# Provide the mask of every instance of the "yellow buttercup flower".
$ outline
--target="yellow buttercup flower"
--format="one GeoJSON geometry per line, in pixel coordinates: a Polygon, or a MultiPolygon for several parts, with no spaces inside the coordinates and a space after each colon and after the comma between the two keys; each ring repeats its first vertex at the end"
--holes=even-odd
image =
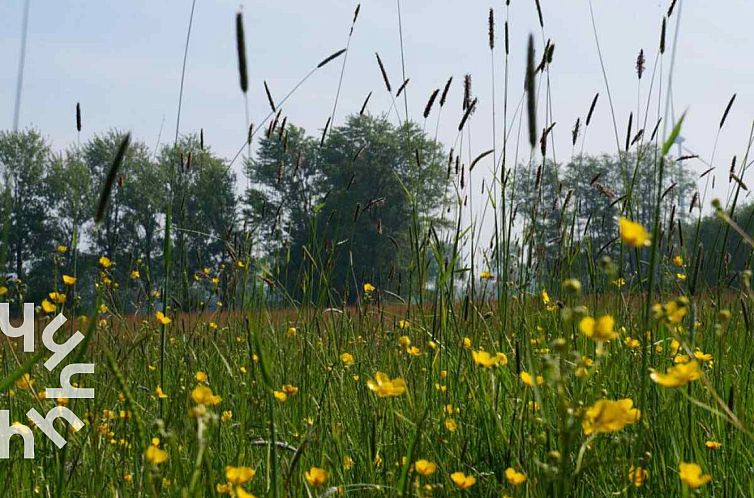
{"type": "Polygon", "coordinates": [[[69,275],[64,274],[62,277],[62,280],[65,285],[71,286],[75,284],[77,280],[77,278],[69,275]]]}
{"type": "Polygon", "coordinates": [[[704,352],[700,350],[696,350],[694,353],[694,357],[698,360],[702,362],[712,362],[714,356],[710,353],[704,353],[704,352]]]}
{"type": "Polygon", "coordinates": [[[583,335],[599,342],[609,341],[618,337],[618,333],[614,329],[614,320],[611,315],[604,315],[596,319],[589,316],[582,318],[579,324],[579,329],[583,335]]]}
{"type": "Polygon", "coordinates": [[[225,466],[225,475],[228,482],[233,485],[238,486],[242,485],[250,481],[255,476],[256,472],[253,468],[241,466],[242,467],[225,466]]]}
{"type": "Polygon", "coordinates": [[[615,401],[603,399],[598,401],[586,410],[582,423],[582,429],[587,436],[596,433],[616,432],[622,429],[627,425],[638,421],[640,417],[640,410],[633,407],[633,401],[630,399],[623,399],[615,401]]]}
{"type": "Polygon", "coordinates": [[[689,383],[702,377],[703,373],[701,370],[697,361],[691,361],[687,363],[681,363],[669,368],[665,374],[657,372],[653,372],[649,375],[653,381],[665,387],[672,388],[682,387],[689,383]]]}
{"type": "Polygon", "coordinates": [[[629,337],[627,337],[624,341],[625,346],[630,349],[635,349],[639,348],[641,344],[639,340],[635,338],[629,337]]]}
{"type": "Polygon", "coordinates": [[[414,463],[414,467],[417,473],[423,476],[429,476],[435,473],[437,469],[437,465],[434,463],[424,459],[420,459],[414,463]]]}
{"type": "Polygon", "coordinates": [[[682,482],[691,488],[698,488],[710,482],[712,478],[709,474],[703,474],[701,467],[695,463],[688,463],[682,462],[679,466],[679,476],[682,482]]]}
{"type": "Polygon", "coordinates": [[[15,385],[20,389],[30,389],[34,385],[34,381],[31,377],[29,373],[25,373],[15,381],[15,385]]]}
{"type": "Polygon", "coordinates": [[[353,355],[349,353],[345,352],[340,355],[340,359],[344,366],[348,367],[354,364],[355,360],[353,355]]]}
{"type": "Polygon", "coordinates": [[[274,391],[273,392],[273,396],[274,396],[276,400],[280,401],[281,403],[286,401],[287,399],[287,395],[285,392],[276,390],[274,391]]]}
{"type": "Polygon", "coordinates": [[[304,477],[308,484],[313,487],[319,487],[323,485],[327,482],[328,477],[328,473],[325,469],[314,466],[312,466],[309,470],[305,472],[304,477]]]}
{"type": "Polygon", "coordinates": [[[368,294],[369,294],[375,291],[376,289],[376,287],[372,285],[373,284],[367,282],[363,284],[363,291],[368,294]]]}
{"type": "Polygon", "coordinates": [[[136,280],[140,278],[140,272],[137,270],[132,270],[130,273],[130,277],[132,280],[136,280]]]}
{"type": "Polygon", "coordinates": [[[171,323],[171,319],[165,315],[162,311],[158,311],[155,313],[155,317],[158,322],[163,325],[167,325],[171,323]]]}
{"type": "Polygon", "coordinates": [[[493,274],[489,271],[482,271],[480,274],[480,279],[485,280],[490,280],[494,278],[493,274]]]}
{"type": "Polygon", "coordinates": [[[195,375],[195,379],[199,382],[207,382],[208,378],[208,377],[206,373],[202,371],[198,371],[195,375]]]}
{"type": "Polygon", "coordinates": [[[526,385],[530,387],[534,387],[536,383],[536,385],[540,385],[544,383],[544,379],[540,374],[535,377],[525,371],[521,371],[519,375],[521,381],[526,385]]]}
{"type": "Polygon", "coordinates": [[[476,482],[476,478],[473,476],[464,474],[464,473],[459,471],[451,474],[450,477],[451,479],[457,487],[464,490],[472,487],[476,482]]]}
{"type": "Polygon", "coordinates": [[[673,261],[674,265],[678,267],[682,267],[684,264],[683,256],[677,255],[673,258],[673,261]]]}
{"type": "Polygon", "coordinates": [[[233,414],[231,410],[224,410],[222,413],[221,418],[222,422],[227,422],[231,420],[233,416],[233,414]]]}
{"type": "Polygon", "coordinates": [[[168,460],[168,453],[154,445],[150,445],[145,452],[145,457],[148,462],[157,465],[163,463],[168,460]]]}
{"type": "Polygon", "coordinates": [[[518,486],[526,482],[527,476],[524,474],[515,470],[514,468],[510,467],[505,470],[505,476],[508,483],[514,486],[518,486]]]}
{"type": "Polygon", "coordinates": [[[457,430],[458,426],[457,422],[455,420],[451,418],[447,418],[446,420],[445,418],[444,424],[445,428],[450,432],[454,432],[457,430]]]}
{"type": "Polygon", "coordinates": [[[8,292],[8,288],[5,286],[0,286],[0,297],[4,296],[8,292]]]}
{"type": "Polygon", "coordinates": [[[409,321],[404,319],[402,319],[398,321],[399,329],[409,329],[411,325],[409,321]]]}
{"type": "Polygon", "coordinates": [[[235,488],[235,497],[238,498],[256,498],[256,496],[251,493],[248,492],[243,488],[239,486],[235,488]]]}
{"type": "Polygon", "coordinates": [[[205,385],[199,384],[192,391],[191,396],[194,402],[201,405],[216,405],[220,403],[222,399],[220,396],[214,394],[210,387],[205,385]]]}
{"type": "Polygon", "coordinates": [[[68,250],[67,246],[60,244],[62,245],[57,245],[56,250],[57,252],[61,254],[65,254],[68,250]]]}
{"type": "Polygon", "coordinates": [[[681,297],[677,299],[669,302],[665,306],[665,313],[667,320],[671,323],[676,324],[681,322],[688,312],[688,299],[685,297],[681,297]]]}
{"type": "Polygon", "coordinates": [[[472,351],[472,357],[475,364],[488,368],[492,367],[498,364],[499,360],[497,356],[493,356],[489,353],[485,351],[472,351]]]}
{"type": "Polygon", "coordinates": [[[712,450],[716,450],[721,448],[722,447],[722,443],[713,440],[709,440],[705,442],[705,447],[712,450]]]}
{"type": "Polygon", "coordinates": [[[632,247],[642,247],[651,245],[651,241],[649,233],[647,231],[640,223],[634,222],[624,217],[620,217],[619,222],[619,229],[621,238],[624,243],[632,247]]]}
{"type": "Polygon", "coordinates": [[[44,312],[48,314],[54,313],[57,309],[57,306],[48,300],[44,299],[41,304],[41,307],[44,312]]]}
{"type": "Polygon", "coordinates": [[[541,298],[544,305],[548,305],[550,302],[550,297],[547,291],[543,289],[541,292],[541,298]]]}
{"type": "Polygon", "coordinates": [[[378,397],[393,397],[401,395],[405,392],[406,388],[405,381],[401,378],[390,379],[390,377],[381,372],[376,372],[374,380],[368,380],[367,385],[369,389],[376,393],[378,397]]]}
{"type": "Polygon", "coordinates": [[[62,304],[66,302],[66,295],[61,293],[55,292],[50,292],[48,295],[51,301],[57,304],[62,304]]]}
{"type": "Polygon", "coordinates": [[[113,264],[111,260],[106,256],[105,257],[104,255],[99,258],[98,262],[101,267],[105,269],[106,269],[110,268],[113,264]]]}
{"type": "Polygon", "coordinates": [[[155,395],[160,399],[164,399],[168,398],[167,394],[163,391],[160,385],[158,385],[155,389],[155,395]]]}
{"type": "Polygon", "coordinates": [[[637,488],[642,486],[648,477],[648,471],[641,467],[636,468],[631,466],[629,470],[628,478],[631,483],[637,488]]]}
{"type": "Polygon", "coordinates": [[[286,384],[282,386],[282,390],[288,395],[294,395],[298,393],[299,389],[299,388],[294,386],[290,384],[286,384]]]}

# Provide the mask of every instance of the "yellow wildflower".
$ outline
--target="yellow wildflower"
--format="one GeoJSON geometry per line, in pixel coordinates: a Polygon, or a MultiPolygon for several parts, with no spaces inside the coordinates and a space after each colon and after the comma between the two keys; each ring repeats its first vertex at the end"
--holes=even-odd
{"type": "Polygon", "coordinates": [[[41,304],[41,307],[44,312],[48,314],[54,313],[57,309],[57,306],[48,300],[44,299],[41,304]]]}
{"type": "Polygon", "coordinates": [[[171,323],[171,319],[165,315],[162,311],[158,311],[155,313],[155,317],[158,322],[163,325],[167,325],[171,323]]]}
{"type": "Polygon", "coordinates": [[[648,471],[641,467],[636,468],[631,466],[629,470],[628,478],[631,483],[637,488],[642,486],[648,477],[648,471]]]}
{"type": "Polygon", "coordinates": [[[355,360],[353,355],[349,353],[345,352],[340,355],[340,359],[344,366],[348,367],[354,364],[355,360]]]}
{"type": "Polygon", "coordinates": [[[674,388],[684,386],[690,382],[701,378],[703,374],[697,361],[689,361],[691,362],[678,364],[669,368],[665,374],[657,372],[653,372],[649,375],[653,381],[665,387],[674,388]]]}
{"type": "Polygon", "coordinates": [[[526,371],[522,371],[519,375],[521,381],[526,385],[530,387],[534,387],[536,382],[536,385],[540,385],[544,383],[544,379],[540,374],[534,377],[526,371]]]}
{"type": "Polygon", "coordinates": [[[691,488],[697,488],[703,486],[712,480],[711,476],[707,474],[703,474],[700,466],[695,463],[688,463],[682,462],[679,466],[679,476],[682,482],[691,488]]]}
{"type": "Polygon", "coordinates": [[[213,393],[211,388],[201,384],[198,384],[191,392],[191,399],[193,399],[195,404],[202,405],[215,405],[219,404],[222,399],[221,397],[213,393]]]}
{"type": "Polygon", "coordinates": [[[168,453],[154,445],[150,445],[145,452],[145,457],[148,462],[157,465],[163,463],[168,460],[168,453]]]}
{"type": "Polygon", "coordinates": [[[508,467],[505,471],[505,476],[508,483],[514,486],[518,486],[526,482],[527,476],[524,474],[515,470],[514,468],[508,467]]]}
{"type": "Polygon", "coordinates": [[[255,476],[256,472],[255,470],[249,467],[241,467],[225,466],[225,475],[228,482],[233,485],[238,486],[242,485],[250,481],[255,476]]]}
{"type": "Polygon", "coordinates": [[[71,286],[75,284],[77,279],[75,279],[77,278],[72,276],[64,274],[62,277],[62,280],[65,285],[71,286]]]}
{"type": "Polygon", "coordinates": [[[306,470],[304,477],[308,484],[313,487],[319,487],[325,484],[328,478],[328,473],[325,469],[313,466],[307,471],[306,470]]]}
{"type": "Polygon", "coordinates": [[[640,223],[634,222],[624,217],[620,217],[619,222],[619,229],[621,238],[624,243],[632,247],[636,247],[649,246],[651,243],[650,235],[644,227],[640,223]]]}
{"type": "Polygon", "coordinates": [[[401,378],[390,379],[387,375],[381,372],[376,372],[374,380],[368,380],[367,385],[369,389],[376,393],[378,397],[392,397],[402,395],[406,389],[405,381],[401,378]]]}
{"type": "Polygon", "coordinates": [[[702,362],[711,362],[713,359],[713,355],[710,353],[704,353],[704,352],[700,350],[696,350],[694,353],[694,357],[698,360],[702,362]]]}
{"type": "Polygon", "coordinates": [[[464,490],[472,487],[476,482],[476,478],[470,475],[466,475],[462,472],[458,471],[451,474],[450,477],[451,479],[457,487],[464,490]]]}
{"type": "Polygon", "coordinates": [[[434,463],[424,459],[420,459],[414,463],[414,467],[417,473],[423,476],[429,476],[435,473],[437,469],[437,465],[434,463]]]}
{"type": "Polygon", "coordinates": [[[550,302],[550,297],[547,291],[543,289],[541,292],[541,298],[544,305],[548,305],[550,302]]]}
{"type": "Polygon", "coordinates": [[[633,401],[630,399],[622,399],[616,401],[604,399],[598,401],[586,410],[582,423],[582,428],[585,434],[588,436],[594,433],[615,432],[621,430],[625,425],[632,424],[640,419],[640,410],[633,407],[633,401]]]}
{"type": "Polygon", "coordinates": [[[475,364],[488,368],[492,367],[498,364],[498,357],[490,355],[487,351],[472,351],[472,357],[475,364]]]}
{"type": "Polygon", "coordinates": [[[614,320],[611,315],[604,315],[596,319],[589,316],[582,318],[579,324],[579,328],[582,334],[598,342],[607,341],[614,339],[618,337],[618,333],[613,329],[614,325],[614,320]]]}

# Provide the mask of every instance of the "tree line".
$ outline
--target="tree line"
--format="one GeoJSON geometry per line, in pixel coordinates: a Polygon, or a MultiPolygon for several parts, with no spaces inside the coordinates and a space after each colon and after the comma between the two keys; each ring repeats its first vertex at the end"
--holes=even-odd
{"type": "MultiPolygon", "coordinates": [[[[452,238],[455,227],[451,206],[463,209],[471,192],[462,178],[470,173],[415,123],[393,125],[384,118],[368,115],[350,115],[343,124],[315,137],[290,123],[273,121],[243,164],[244,179],[238,180],[228,162],[204,143],[203,133],[182,136],[176,143],[153,148],[137,140],[128,147],[101,224],[93,222],[95,203],[125,132],[113,129],[57,153],[38,129],[0,133],[2,247],[0,253],[3,275],[0,289],[12,299],[39,302],[61,287],[61,275],[76,276],[76,300],[90,302],[103,277],[102,256],[110,262],[106,278],[120,290],[122,310],[134,310],[171,285],[172,306],[187,310],[220,305],[233,306],[256,292],[283,303],[322,299],[339,302],[352,300],[362,282],[370,282],[399,296],[412,292],[410,274],[422,265],[429,274],[448,261],[452,238]],[[415,254],[431,233],[443,246],[430,263],[416,261],[415,254]]],[[[512,212],[511,274],[535,267],[537,278],[555,283],[567,273],[586,274],[597,259],[605,255],[623,261],[625,274],[642,267],[636,254],[618,254],[620,244],[615,244],[617,216],[629,209],[632,219],[651,226],[655,198],[662,197],[661,214],[666,229],[698,234],[699,243],[713,244],[716,220],[704,219],[695,231],[692,213],[696,182],[681,161],[667,161],[664,182],[659,193],[655,175],[655,148],[647,146],[621,155],[579,155],[561,165],[550,161],[520,164],[505,174],[512,212]]],[[[502,246],[489,243],[482,266],[493,270],[502,246]]],[[[734,248],[741,240],[731,237],[733,255],[740,259],[750,254],[734,248]]]]}

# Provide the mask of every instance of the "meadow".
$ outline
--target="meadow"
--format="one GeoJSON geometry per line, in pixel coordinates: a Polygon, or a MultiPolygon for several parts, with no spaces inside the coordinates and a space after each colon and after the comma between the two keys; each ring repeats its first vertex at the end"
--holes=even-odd
{"type": "MultiPolygon", "coordinates": [[[[73,377],[73,386],[95,388],[94,399],[52,398],[45,391],[60,384],[59,374],[43,367],[44,353],[29,355],[18,338],[1,337],[0,409],[9,410],[11,422],[27,424],[26,410],[67,407],[85,422],[81,431],[56,422],[67,443],[59,449],[35,427],[35,459],[23,459],[22,437],[11,437],[10,459],[0,459],[0,496],[84,497],[491,496],[515,497],[674,496],[754,497],[754,421],[752,281],[752,208],[743,204],[748,150],[717,178],[729,184],[724,199],[711,199],[703,185],[710,168],[682,196],[678,170],[698,157],[672,155],[685,121],[660,112],[669,97],[659,84],[649,86],[641,110],[629,117],[612,170],[582,169],[578,182],[560,178],[549,139],[556,124],[548,110],[550,66],[558,55],[545,34],[540,0],[526,6],[502,4],[489,12],[489,51],[503,65],[506,85],[492,120],[501,142],[488,152],[472,149],[467,124],[481,106],[466,79],[461,114],[445,111],[444,119],[458,119],[458,139],[442,149],[440,201],[430,213],[421,194],[434,147],[420,137],[439,120],[450,82],[429,92],[420,134],[399,111],[408,79],[397,86],[377,54],[378,83],[395,98],[386,116],[398,115],[395,150],[406,170],[388,201],[364,196],[359,204],[344,201],[357,173],[339,178],[334,188],[286,213],[289,221],[300,218],[304,229],[282,233],[278,225],[286,197],[258,218],[231,210],[239,228],[207,238],[220,240],[217,258],[200,259],[190,240],[197,230],[183,230],[194,197],[188,181],[192,155],[179,147],[193,143],[194,169],[204,148],[204,134],[165,153],[173,175],[163,205],[153,206],[160,247],[145,255],[132,249],[126,256],[99,250],[97,235],[111,229],[113,207],[126,204],[122,178],[132,137],[119,137],[82,219],[71,223],[69,236],[46,248],[44,263],[30,282],[44,286],[35,310],[36,339],[59,312],[68,319],[56,338],[85,335],[73,358],[95,365],[95,374],[73,377]],[[543,44],[528,38],[524,88],[508,79],[508,14],[514,8],[537,9],[543,44]],[[400,201],[404,231],[392,231],[387,213],[373,225],[358,220],[400,201]],[[493,158],[491,182],[472,185],[472,168],[493,158]],[[374,243],[397,259],[357,261],[374,243]],[[369,230],[371,240],[357,247],[358,233],[369,230]],[[344,212],[331,215],[328,198],[344,212]]],[[[252,156],[255,135],[273,158],[291,148],[292,162],[253,179],[275,186],[298,174],[300,158],[348,135],[328,119],[320,138],[295,146],[280,109],[319,67],[346,63],[347,47],[325,58],[284,98],[276,102],[264,82],[271,109],[261,124],[251,128],[238,154],[252,156]]],[[[5,176],[0,292],[20,321],[21,304],[34,292],[20,275],[25,268],[14,250],[14,179],[5,176]]],[[[636,59],[637,85],[668,77],[661,72],[678,6],[670,1],[648,68],[643,50],[636,59]]],[[[235,23],[240,92],[246,100],[249,84],[243,15],[235,23]]],[[[597,95],[572,128],[574,163],[598,101],[597,95]]],[[[375,152],[357,143],[343,148],[351,166],[375,152]]],[[[736,99],[733,95],[712,127],[719,137],[736,99]]],[[[248,171],[265,163],[248,160],[248,171]]]]}

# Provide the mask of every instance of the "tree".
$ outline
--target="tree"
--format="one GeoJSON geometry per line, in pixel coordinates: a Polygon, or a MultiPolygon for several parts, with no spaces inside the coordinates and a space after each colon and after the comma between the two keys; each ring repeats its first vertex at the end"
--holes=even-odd
{"type": "Polygon", "coordinates": [[[343,290],[352,280],[368,281],[385,289],[399,290],[398,284],[410,263],[410,230],[415,212],[417,224],[440,223],[436,216],[437,208],[445,201],[446,189],[444,158],[440,144],[430,139],[413,123],[396,128],[383,117],[361,115],[349,117],[343,126],[333,128],[321,145],[317,139],[306,137],[303,130],[290,126],[261,140],[258,155],[247,165],[247,174],[252,184],[245,196],[246,212],[262,230],[263,236],[277,253],[280,264],[279,276],[291,295],[302,296],[301,273],[311,259],[317,261],[315,270],[325,276],[320,282],[328,291],[343,290]]]}
{"type": "Polygon", "coordinates": [[[15,273],[18,278],[24,279],[31,268],[41,261],[54,245],[50,243],[48,233],[50,211],[46,203],[47,193],[47,184],[46,179],[49,167],[51,153],[49,145],[37,130],[29,129],[21,132],[0,132],[0,165],[3,171],[3,179],[10,192],[10,203],[2,209],[2,218],[10,221],[8,230],[9,270],[15,273]]]}
{"type": "MultiPolygon", "coordinates": [[[[144,143],[132,140],[123,159],[118,177],[112,188],[109,201],[101,224],[92,226],[89,233],[95,255],[106,255],[121,266],[127,268],[133,257],[134,225],[125,223],[129,207],[126,201],[126,186],[135,178],[135,172],[149,170],[151,161],[149,150],[144,143]]],[[[86,144],[83,149],[84,160],[93,182],[92,188],[96,199],[104,188],[104,183],[117,151],[126,134],[117,130],[111,130],[102,135],[97,135],[86,144]]],[[[135,187],[139,188],[139,184],[135,183],[135,187]]]]}
{"type": "Polygon", "coordinates": [[[305,239],[315,199],[320,197],[320,180],[321,172],[318,161],[319,149],[316,140],[305,135],[305,130],[289,124],[287,127],[260,140],[256,157],[247,159],[245,169],[250,185],[245,194],[244,210],[243,215],[250,227],[261,241],[266,252],[276,252],[281,250],[287,241],[305,239]]]}
{"type": "MultiPolygon", "coordinates": [[[[195,135],[183,136],[176,145],[163,147],[158,158],[158,170],[163,180],[163,192],[171,202],[172,229],[177,261],[175,268],[180,276],[183,307],[192,307],[189,294],[190,281],[189,276],[195,274],[205,266],[215,265],[223,261],[228,241],[235,227],[236,220],[235,176],[231,171],[226,161],[216,155],[207,147],[203,147],[199,137],[195,135]]],[[[161,211],[167,206],[167,199],[161,211]]]]}
{"type": "Polygon", "coordinates": [[[62,154],[56,154],[52,160],[47,180],[50,193],[48,204],[51,208],[50,216],[53,223],[52,229],[56,239],[64,243],[75,250],[73,238],[75,233],[80,238],[83,226],[90,220],[93,214],[93,200],[96,196],[93,190],[93,182],[83,158],[80,148],[74,147],[62,154]]]}

